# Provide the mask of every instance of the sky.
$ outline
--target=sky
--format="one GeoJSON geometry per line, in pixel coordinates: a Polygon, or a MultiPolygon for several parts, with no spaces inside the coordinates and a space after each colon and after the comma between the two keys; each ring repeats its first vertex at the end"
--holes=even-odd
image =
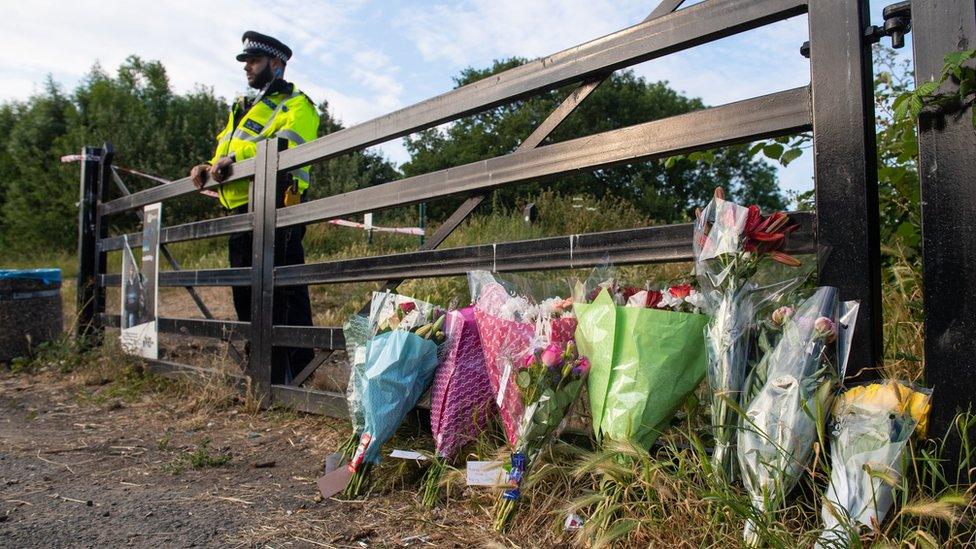
{"type": "MultiPolygon", "coordinates": [[[[184,93],[202,85],[229,99],[247,91],[241,64],[235,60],[243,30],[251,29],[278,37],[295,51],[285,75],[316,101],[328,100],[334,115],[349,127],[452,89],[456,75],[466,67],[487,67],[495,59],[519,56],[532,59],[580,44],[638,23],[656,6],[657,0],[464,0],[449,2],[430,0],[362,0],[256,1],[252,0],[88,1],[0,0],[9,6],[0,22],[4,53],[0,60],[0,101],[23,99],[40,90],[49,74],[67,90],[74,88],[96,62],[112,73],[129,54],[164,63],[175,91],[184,93]]],[[[798,49],[807,38],[807,17],[801,16],[633,67],[636,73],[652,81],[665,80],[674,88],[711,106],[809,84],[809,65],[798,49]]],[[[812,157],[807,153],[779,174],[782,189],[800,191],[812,188],[812,157]]],[[[400,139],[377,147],[390,159],[399,164],[409,159],[400,139]]],[[[872,0],[872,23],[880,24],[882,8],[894,0],[872,0]]],[[[910,56],[910,44],[902,53],[910,56]]]]}

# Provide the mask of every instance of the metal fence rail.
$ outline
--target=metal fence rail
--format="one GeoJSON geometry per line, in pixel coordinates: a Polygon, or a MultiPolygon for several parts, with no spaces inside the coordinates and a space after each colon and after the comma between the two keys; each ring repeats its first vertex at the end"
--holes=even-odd
{"type": "MultiPolygon", "coordinates": [[[[168,227],[161,232],[161,242],[168,243],[253,231],[254,261],[252,268],[160,272],[160,286],[251,286],[253,322],[159,318],[160,332],[250,341],[250,353],[246,371],[251,387],[268,402],[336,415],[344,414],[343,396],[299,387],[343,340],[339,328],[282,326],[273,324],[271,306],[275,289],[292,285],[384,280],[391,290],[406,278],[453,276],[475,269],[514,271],[588,267],[609,260],[617,264],[687,261],[691,259],[691,225],[681,224],[444,249],[436,249],[494,188],[554,178],[571,173],[806,131],[813,131],[817,212],[796,214],[802,228],[789,243],[793,252],[831,254],[820,266],[820,283],[839,286],[843,298],[863,301],[850,372],[876,365],[881,358],[880,285],[871,59],[863,31],[867,24],[867,0],[709,0],[678,11],[682,0],[665,0],[644,22],[288,150],[274,140],[259,143],[257,157],[234,165],[230,181],[252,177],[251,213],[168,227]],[[541,143],[612,71],[806,13],[809,22],[811,85],[545,146],[541,143]],[[274,189],[278,176],[296,167],[326,160],[571,83],[580,85],[513,153],[279,209],[275,207],[274,189]],[[275,229],[458,195],[469,197],[419,251],[283,267],[272,265],[275,229]],[[302,346],[324,351],[288,386],[270,384],[271,349],[275,346],[302,346]]],[[[82,311],[82,330],[90,331],[118,324],[118,316],[104,314],[104,289],[120,284],[120,275],[105,272],[105,254],[122,248],[124,235],[109,236],[101,219],[197,191],[188,178],[110,200],[107,192],[111,152],[86,147],[82,171],[80,241],[79,302],[93,304],[82,311]]],[[[168,361],[156,365],[169,371],[180,367],[168,361]]],[[[140,235],[128,235],[130,244],[140,242],[140,235]]]]}

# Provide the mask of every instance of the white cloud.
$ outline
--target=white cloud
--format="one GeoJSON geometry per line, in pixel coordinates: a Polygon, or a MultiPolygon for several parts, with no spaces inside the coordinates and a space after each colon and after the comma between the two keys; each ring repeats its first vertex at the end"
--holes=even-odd
{"type": "MultiPolygon", "coordinates": [[[[622,29],[641,22],[654,6],[654,2],[633,2],[541,0],[530,2],[522,0],[468,0],[462,2],[435,5],[423,12],[402,10],[399,20],[402,32],[412,40],[419,53],[429,63],[448,64],[456,69],[468,66],[485,66],[493,59],[515,56],[534,58],[553,53],[622,29]]],[[[675,89],[689,96],[702,98],[706,104],[718,105],[809,84],[809,63],[799,53],[800,46],[807,38],[807,19],[801,16],[634,66],[635,73],[652,81],[665,80],[675,89]]],[[[803,158],[783,174],[783,188],[808,189],[810,163],[803,158]]]]}
{"type": "MultiPolygon", "coordinates": [[[[0,99],[22,99],[41,88],[48,73],[71,90],[97,60],[110,73],[130,54],[163,61],[175,90],[188,91],[198,84],[212,86],[217,94],[229,98],[246,90],[241,68],[234,58],[240,47],[240,32],[251,28],[280,37],[296,51],[287,74],[316,101],[327,100],[337,117],[348,127],[446,91],[462,67],[485,67],[494,59],[516,56],[534,58],[559,51],[639,23],[658,3],[654,0],[415,0],[392,3],[375,0],[283,0],[139,1],[115,2],[35,0],[8,11],[0,21],[5,47],[0,63],[0,99]]],[[[675,89],[715,105],[808,83],[808,64],[797,52],[807,33],[805,16],[796,18],[636,66],[635,72],[651,80],[668,80],[675,89]]],[[[809,154],[781,174],[785,188],[809,188],[809,154]]],[[[400,162],[407,158],[400,139],[378,147],[387,155],[400,162]]],[[[876,24],[882,1],[872,1],[876,24]]]]}
{"type": "Polygon", "coordinates": [[[648,2],[599,0],[470,0],[448,4],[435,4],[424,10],[401,9],[397,24],[411,40],[426,61],[442,63],[446,61],[456,68],[471,65],[480,66],[493,59],[517,55],[533,58],[552,53],[621,29],[640,21],[643,16],[631,16],[647,8],[648,2]]]}

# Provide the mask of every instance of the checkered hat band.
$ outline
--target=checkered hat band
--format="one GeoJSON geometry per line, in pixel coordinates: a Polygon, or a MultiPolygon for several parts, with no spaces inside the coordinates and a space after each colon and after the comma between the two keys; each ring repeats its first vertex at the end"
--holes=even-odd
{"type": "Polygon", "coordinates": [[[244,50],[257,49],[267,53],[272,56],[277,58],[283,61],[287,61],[287,57],[285,53],[267,44],[250,40],[247,40],[244,44],[244,50]]]}

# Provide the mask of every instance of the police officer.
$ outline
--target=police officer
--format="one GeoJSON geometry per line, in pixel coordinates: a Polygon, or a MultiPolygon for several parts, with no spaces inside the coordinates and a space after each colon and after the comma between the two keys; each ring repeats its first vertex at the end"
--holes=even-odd
{"type": "MultiPolygon", "coordinates": [[[[218,134],[216,150],[210,162],[192,167],[190,177],[198,189],[210,178],[219,183],[226,179],[231,163],[256,156],[257,143],[267,138],[287,138],[289,148],[317,138],[319,119],[314,103],[303,93],[283,78],[286,65],[292,54],[291,49],[275,38],[249,30],[242,36],[243,50],[236,58],[243,63],[248,85],[259,92],[253,99],[240,98],[233,104],[226,127],[218,134]]],[[[275,324],[294,325],[313,325],[307,286],[276,288],[273,315],[275,324]]],[[[311,350],[275,347],[272,360],[272,383],[288,383],[313,357],[311,350]]],[[[276,230],[274,265],[304,264],[304,251],[302,243],[305,226],[294,226],[276,230]]],[[[301,203],[310,181],[309,168],[303,167],[279,176],[276,195],[278,208],[301,203]]],[[[250,180],[240,180],[218,187],[218,197],[222,206],[234,215],[248,212],[250,180]]],[[[231,235],[229,242],[230,267],[251,267],[252,232],[231,235]]],[[[233,287],[233,300],[239,321],[251,321],[251,287],[233,287]]]]}

